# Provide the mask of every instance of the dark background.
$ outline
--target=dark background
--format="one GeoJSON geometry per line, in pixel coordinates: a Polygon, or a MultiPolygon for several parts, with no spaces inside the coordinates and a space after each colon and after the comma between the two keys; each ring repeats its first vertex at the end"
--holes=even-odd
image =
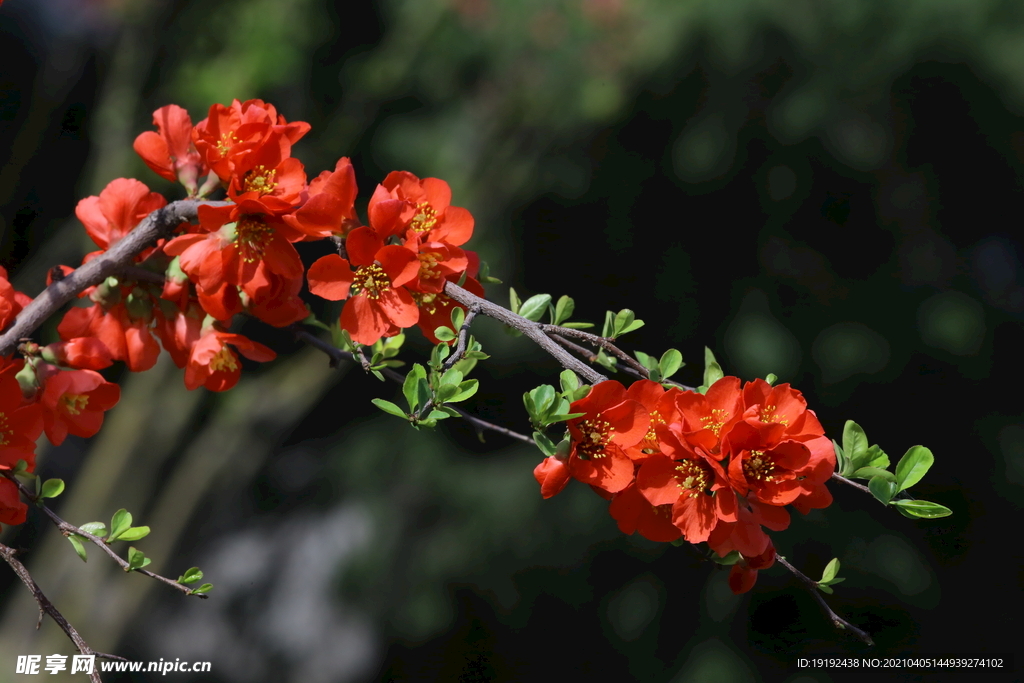
{"type": "MultiPolygon", "coordinates": [[[[75,524],[105,518],[122,506],[155,531],[139,545],[168,576],[198,564],[215,587],[210,601],[187,600],[92,556],[85,566],[38,515],[3,541],[27,549],[26,560],[41,586],[94,647],[141,660],[211,660],[210,681],[631,680],[820,682],[846,679],[842,672],[796,669],[796,657],[825,654],[944,656],[1012,654],[1023,575],[1017,522],[1024,493],[1024,423],[1018,391],[1024,293],[1020,255],[1024,16],[1016,3],[695,3],[601,0],[408,0],[354,5],[316,0],[97,1],[7,0],[0,14],[0,259],[20,290],[36,294],[53,263],[75,264],[90,245],[73,216],[75,203],[120,175],[134,176],[175,198],[177,190],[147,171],[129,147],[156,107],[175,101],[200,120],[211,103],[260,96],[314,129],[295,149],[311,176],[352,156],[365,202],[375,183],[393,168],[446,179],[477,220],[475,247],[505,284],[490,286],[487,296],[506,304],[507,290],[574,296],[578,319],[600,321],[606,309],[632,308],[647,324],[622,345],[656,354],[674,345],[688,363],[677,379],[698,384],[705,344],[715,350],[726,371],[748,379],[774,372],[801,390],[831,436],[852,418],[896,460],[912,444],[931,446],[937,464],[913,493],[954,509],[952,518],[912,522],[853,490],[832,486],[836,501],[774,536],[778,551],[813,578],[836,556],[847,579],[828,600],[834,609],[875,636],[872,650],[832,626],[808,593],[779,566],[761,574],[751,594],[732,597],[722,572],[687,547],[664,546],[619,534],[602,500],[581,485],[543,502],[531,473],[541,454],[453,422],[428,435],[404,428],[369,405],[370,397],[394,398],[397,389],[346,369],[329,373],[324,360],[274,329],[244,327],[287,359],[252,370],[228,395],[188,392],[169,361],[136,378],[121,374],[124,397],[98,437],[45,450],[39,471],[70,482],[57,510],[75,524]]],[[[494,358],[480,366],[481,391],[468,407],[501,425],[527,430],[519,394],[556,376],[553,361],[484,320],[478,334],[494,358]]],[[[2,572],[6,608],[0,626],[0,680],[12,679],[15,654],[71,654],[73,648],[51,622],[36,633],[31,598],[2,572]]],[[[957,673],[871,672],[879,680],[959,680],[957,673]]],[[[420,361],[429,346],[413,332],[404,359],[420,361]]],[[[1015,675],[974,671],[977,680],[1013,680],[1015,675]]]]}

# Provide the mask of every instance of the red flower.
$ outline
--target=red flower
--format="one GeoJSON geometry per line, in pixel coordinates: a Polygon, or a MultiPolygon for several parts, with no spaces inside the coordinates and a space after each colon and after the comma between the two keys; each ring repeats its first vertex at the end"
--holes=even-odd
{"type": "MultiPolygon", "coordinates": [[[[420,310],[418,325],[424,336],[434,344],[440,343],[434,333],[437,328],[443,326],[451,327],[451,315],[452,307],[458,307],[467,310],[465,306],[455,301],[443,293],[431,293],[413,292],[412,296],[420,310]]],[[[468,291],[480,297],[484,296],[484,289],[477,280],[472,277],[468,277],[462,286],[468,291]]],[[[448,344],[453,344],[456,340],[451,340],[448,344]]]]}
{"type": "Polygon", "coordinates": [[[732,566],[728,580],[730,588],[735,595],[747,592],[755,585],[758,570],[769,568],[775,563],[776,551],[770,540],[767,549],[762,553],[754,557],[741,556],[741,560],[732,566]]]}
{"type": "Polygon", "coordinates": [[[568,423],[571,446],[569,469],[574,478],[612,493],[625,489],[633,480],[634,470],[633,462],[624,451],[640,442],[648,431],[649,415],[641,404],[628,398],[624,388],[618,381],[608,380],[593,386],[585,397],[571,404],[570,413],[584,413],[583,417],[572,419],[568,423]]]}
{"type": "Polygon", "coordinates": [[[35,443],[43,429],[43,424],[40,406],[35,403],[23,405],[24,399],[20,385],[15,375],[24,364],[20,361],[11,362],[0,359],[0,469],[12,469],[19,460],[25,460],[32,469],[34,465],[35,453],[35,443]]]}
{"type": "Polygon", "coordinates": [[[149,131],[143,132],[135,139],[133,147],[149,168],[167,180],[181,182],[189,191],[190,195],[195,194],[197,178],[209,171],[192,143],[192,123],[187,111],[179,106],[172,104],[160,108],[153,112],[153,123],[157,126],[158,132],[149,131]]]}
{"type": "Polygon", "coordinates": [[[279,215],[287,212],[300,203],[302,195],[306,187],[306,179],[303,164],[293,157],[282,157],[281,146],[276,140],[282,133],[274,133],[264,144],[244,156],[237,162],[228,187],[228,196],[238,204],[247,199],[257,202],[262,206],[265,213],[279,215]]]}
{"type": "Polygon", "coordinates": [[[241,364],[236,354],[228,346],[234,346],[244,357],[260,362],[266,362],[274,359],[277,355],[273,350],[242,335],[223,332],[211,329],[198,340],[192,347],[185,373],[185,386],[190,390],[203,386],[212,391],[225,391],[233,387],[238,381],[241,371],[241,364]]]}
{"type": "Polygon", "coordinates": [[[419,262],[414,252],[399,245],[383,245],[383,241],[370,228],[356,228],[346,238],[346,248],[352,263],[335,254],[323,257],[311,266],[307,275],[311,292],[328,300],[342,300],[351,297],[342,310],[340,321],[341,327],[349,332],[354,341],[361,344],[372,344],[384,336],[390,336],[396,328],[407,328],[417,323],[419,312],[411,295],[402,286],[416,277],[419,262]],[[353,273],[351,266],[357,267],[353,273]]]}
{"type": "Polygon", "coordinates": [[[0,523],[11,525],[20,525],[26,520],[27,514],[27,504],[20,500],[19,492],[15,483],[5,478],[0,478],[0,523]]]}
{"type": "Polygon", "coordinates": [[[81,437],[90,437],[98,432],[103,422],[103,413],[113,407],[119,400],[120,390],[117,384],[106,382],[100,374],[91,370],[77,370],[65,371],[49,366],[54,372],[43,379],[43,391],[39,401],[43,409],[44,429],[49,440],[55,445],[60,445],[69,433],[81,437]]]}
{"type": "Polygon", "coordinates": [[[541,487],[542,497],[546,499],[555,496],[564,489],[570,478],[566,459],[557,455],[546,457],[535,468],[533,473],[535,478],[541,487]]]}
{"type": "Polygon", "coordinates": [[[249,100],[243,103],[235,99],[230,106],[216,104],[211,107],[208,117],[194,127],[193,140],[197,150],[206,162],[222,181],[228,181],[234,172],[235,165],[247,154],[266,143],[273,133],[279,133],[271,142],[278,145],[281,159],[289,157],[291,146],[309,131],[310,125],[304,122],[287,123],[283,116],[279,116],[274,107],[260,100],[249,100]]]}
{"type": "Polygon", "coordinates": [[[118,178],[110,182],[98,196],[91,196],[80,200],[75,210],[76,215],[83,224],[90,237],[102,250],[106,250],[125,236],[153,211],[161,208],[166,205],[166,199],[158,193],[150,192],[147,186],[135,179],[118,178]]]}
{"type": "Polygon", "coordinates": [[[301,232],[309,238],[318,238],[329,237],[334,234],[344,234],[360,224],[354,206],[357,190],[355,175],[351,162],[347,157],[342,157],[337,163],[334,172],[324,171],[308,185],[308,200],[293,213],[283,216],[283,220],[294,229],[301,232]]]}
{"type": "Polygon", "coordinates": [[[25,295],[15,290],[8,280],[7,270],[0,266],[0,331],[4,330],[16,317],[26,305],[31,302],[31,299],[25,295]]]}
{"type": "Polygon", "coordinates": [[[474,220],[469,211],[463,208],[450,206],[451,189],[445,181],[435,178],[420,179],[406,171],[396,171],[389,174],[376,189],[369,203],[368,210],[371,226],[383,237],[394,235],[402,236],[407,232],[418,235],[425,240],[446,243],[458,247],[468,241],[473,232],[474,220]]]}
{"type": "Polygon", "coordinates": [[[638,531],[641,535],[650,540],[660,542],[668,542],[676,540],[682,535],[679,528],[673,524],[671,506],[667,505],[653,505],[641,494],[636,485],[632,484],[625,489],[615,494],[609,508],[610,515],[617,521],[619,529],[624,533],[631,534],[638,531]]]}
{"type": "Polygon", "coordinates": [[[722,451],[722,442],[729,432],[733,424],[743,416],[743,408],[739,377],[724,377],[711,386],[705,395],[690,391],[677,393],[675,405],[682,419],[682,433],[687,443],[703,448],[707,453],[721,459],[728,453],[722,451]]]}
{"type": "Polygon", "coordinates": [[[465,252],[457,247],[450,246],[442,242],[424,242],[415,234],[404,241],[404,246],[417,254],[419,261],[419,267],[416,277],[406,285],[411,291],[439,293],[443,292],[445,281],[450,280],[457,280],[462,273],[466,271],[469,265],[469,260],[465,252]]]}
{"type": "Polygon", "coordinates": [[[113,362],[110,352],[106,345],[97,338],[88,336],[84,337],[72,338],[65,342],[52,343],[43,349],[44,356],[47,360],[56,364],[79,369],[100,370],[110,366],[113,362]]]}
{"type": "Polygon", "coordinates": [[[105,311],[101,304],[96,304],[88,308],[72,308],[68,310],[57,329],[62,340],[67,341],[77,338],[94,337],[100,340],[107,348],[112,359],[125,361],[132,372],[140,372],[150,369],[155,364],[161,349],[152,335],[147,320],[132,320],[124,303],[117,303],[105,311]]]}

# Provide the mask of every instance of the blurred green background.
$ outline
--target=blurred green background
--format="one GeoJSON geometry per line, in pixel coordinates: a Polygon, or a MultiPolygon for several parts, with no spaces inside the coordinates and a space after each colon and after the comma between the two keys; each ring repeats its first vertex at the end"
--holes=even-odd
{"type": "MultiPolygon", "coordinates": [[[[364,203],[375,184],[394,168],[444,178],[477,219],[474,247],[506,284],[489,288],[489,297],[506,304],[507,290],[574,295],[579,319],[600,320],[605,309],[633,308],[648,324],[623,344],[652,354],[677,346],[690,364],[678,378],[697,384],[705,344],[715,349],[727,372],[749,378],[774,372],[803,391],[831,435],[853,418],[895,458],[916,442],[932,446],[938,462],[916,494],[954,509],[952,519],[911,522],[851,489],[774,537],[780,552],[813,577],[836,555],[847,579],[828,601],[877,639],[872,651],[832,627],[809,595],[780,566],[762,573],[749,596],[732,597],[720,572],[694,552],[619,534],[603,500],[579,484],[544,502],[531,473],[541,454],[457,423],[420,434],[375,411],[370,397],[394,398],[396,388],[326,361],[279,331],[247,325],[242,330],[282,353],[279,362],[249,369],[237,388],[224,395],[185,391],[180,372],[166,359],[146,374],[119,377],[125,394],[99,436],[43,451],[39,471],[70,482],[55,508],[74,524],[106,518],[123,506],[155,531],[137,545],[169,576],[199,564],[215,587],[210,601],[189,600],[139,576],[127,576],[93,552],[87,565],[39,514],[2,539],[19,548],[39,584],[94,648],[141,660],[210,660],[213,674],[179,680],[280,682],[607,680],[823,683],[847,679],[843,672],[796,669],[795,658],[825,653],[944,655],[1012,652],[1024,574],[1017,521],[1024,498],[1024,416],[1018,394],[1024,294],[1019,225],[1024,139],[1024,5],[1010,1],[390,0],[372,3],[280,0],[5,0],[0,18],[0,257],[20,290],[36,294],[52,264],[75,264],[92,247],[72,214],[77,200],[126,175],[179,197],[134,156],[130,144],[160,105],[178,103],[200,120],[211,103],[261,97],[314,129],[295,149],[311,177],[345,155],[354,159],[364,203]]],[[[494,358],[477,370],[483,386],[469,408],[495,422],[526,431],[520,393],[556,376],[553,361],[484,320],[478,334],[494,358]]],[[[10,573],[1,570],[0,681],[13,680],[15,654],[72,654],[72,646],[50,621],[37,632],[35,606],[10,573]]],[[[879,671],[877,680],[951,680],[960,676],[879,671]]],[[[404,358],[419,361],[429,346],[414,332],[404,358]]]]}

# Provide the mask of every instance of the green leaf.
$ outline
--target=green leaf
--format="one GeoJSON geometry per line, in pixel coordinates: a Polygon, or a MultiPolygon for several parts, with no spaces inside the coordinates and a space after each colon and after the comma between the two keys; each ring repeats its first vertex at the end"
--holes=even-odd
{"type": "Polygon", "coordinates": [[[738,551],[733,550],[723,557],[713,553],[711,556],[711,560],[719,564],[728,566],[736,564],[742,558],[738,551]]]}
{"type": "Polygon", "coordinates": [[[47,479],[42,485],[40,497],[43,498],[54,498],[60,495],[64,491],[65,485],[64,481],[60,479],[47,479]]]}
{"type": "Polygon", "coordinates": [[[151,560],[145,556],[142,552],[133,547],[130,547],[128,553],[128,559],[129,567],[124,571],[130,571],[140,569],[151,563],[151,560]]]}
{"type": "Polygon", "coordinates": [[[465,321],[465,310],[460,306],[454,306],[451,314],[451,318],[454,330],[459,330],[463,325],[465,321]]]}
{"type": "Polygon", "coordinates": [[[502,281],[490,275],[489,265],[485,262],[481,260],[478,276],[478,281],[485,284],[501,284],[502,281]]]}
{"type": "Polygon", "coordinates": [[[896,468],[896,479],[898,486],[898,491],[902,491],[917,483],[923,478],[934,462],[934,457],[930,449],[919,445],[911,447],[901,459],[896,468]]]}
{"type": "Polygon", "coordinates": [[[200,586],[200,587],[195,589],[191,591],[191,594],[205,594],[210,592],[213,588],[213,584],[207,583],[200,586]]]}
{"type": "Polygon", "coordinates": [[[614,336],[615,329],[614,326],[614,314],[610,311],[606,311],[606,313],[601,336],[605,338],[610,338],[614,336]]]}
{"type": "Polygon", "coordinates": [[[583,416],[587,413],[561,413],[547,416],[545,421],[549,424],[575,419],[583,416]]]}
{"type": "Polygon", "coordinates": [[[635,318],[635,313],[630,309],[622,309],[615,315],[613,325],[613,336],[616,337],[624,332],[624,330],[634,322],[635,318]]]}
{"type": "Polygon", "coordinates": [[[142,539],[150,533],[150,527],[146,526],[141,526],[137,527],[131,527],[119,536],[118,540],[129,541],[136,541],[142,539]]]}
{"type": "Polygon", "coordinates": [[[568,394],[576,390],[579,386],[579,379],[573,370],[565,369],[559,374],[560,386],[563,394],[568,394]]]}
{"type": "Polygon", "coordinates": [[[475,379],[462,381],[458,387],[458,392],[445,402],[451,403],[464,401],[470,398],[477,393],[479,386],[479,380],[475,379]]]}
{"type": "Polygon", "coordinates": [[[524,301],[519,310],[520,315],[532,321],[539,321],[550,303],[552,298],[550,294],[537,294],[524,301]]]}
{"type": "Polygon", "coordinates": [[[80,529],[85,532],[101,538],[107,535],[107,529],[104,523],[100,522],[90,522],[79,526],[80,529]]]}
{"type": "Polygon", "coordinates": [[[74,549],[76,553],[83,561],[87,561],[87,554],[82,541],[83,537],[73,534],[67,537],[74,549]]]}
{"type": "Polygon", "coordinates": [[[556,397],[556,393],[553,386],[544,384],[537,387],[530,392],[531,396],[533,400],[538,418],[541,419],[551,412],[556,397]]]}
{"type": "Polygon", "coordinates": [[[203,572],[197,567],[193,567],[185,571],[183,575],[178,578],[177,582],[186,585],[197,582],[203,578],[203,572]]]}
{"type": "Polygon", "coordinates": [[[724,378],[724,373],[721,367],[717,362],[713,353],[707,346],[705,349],[705,369],[703,381],[703,385],[707,387],[711,386],[720,379],[724,378]]]}
{"type": "Polygon", "coordinates": [[[539,449],[547,456],[553,456],[556,452],[556,446],[548,437],[541,432],[535,431],[533,434],[533,438],[539,449]]]}
{"type": "Polygon", "coordinates": [[[383,411],[394,416],[403,418],[404,419],[408,419],[407,415],[400,407],[393,403],[379,398],[376,398],[371,400],[373,404],[383,411]]]}
{"type": "MultiPolygon", "coordinates": [[[[422,392],[419,385],[426,385],[426,370],[421,364],[416,363],[406,376],[403,385],[403,393],[409,405],[409,409],[410,413],[414,413],[421,404],[422,392]]],[[[427,393],[429,399],[429,387],[427,393]]]]}
{"type": "Polygon", "coordinates": [[[774,374],[774,373],[770,373],[766,376],[765,380],[769,385],[773,385],[778,379],[777,375],[774,374]]]}
{"type": "Polygon", "coordinates": [[[896,483],[887,481],[885,477],[875,476],[869,480],[868,487],[874,497],[884,504],[888,505],[896,491],[896,483]]]}
{"type": "Polygon", "coordinates": [[[128,530],[131,526],[132,520],[132,515],[122,508],[115,512],[112,518],[110,526],[110,533],[107,539],[107,543],[113,542],[119,538],[121,534],[128,530]]]}
{"type": "Polygon", "coordinates": [[[949,516],[953,513],[949,508],[929,501],[921,500],[909,500],[902,499],[893,501],[893,505],[897,507],[901,513],[910,518],[922,518],[929,519],[949,516]]]}
{"type": "Polygon", "coordinates": [[[428,416],[427,415],[427,420],[435,422],[438,420],[447,419],[451,416],[447,412],[437,409],[432,409],[428,416]]]}
{"type": "Polygon", "coordinates": [[[456,339],[457,337],[456,333],[451,329],[445,326],[440,326],[435,329],[434,334],[439,341],[447,342],[456,339]]]}
{"type": "Polygon", "coordinates": [[[877,476],[881,477],[891,483],[895,483],[897,480],[895,475],[888,471],[877,467],[862,467],[852,474],[853,478],[870,479],[877,476]]]}
{"type": "Polygon", "coordinates": [[[566,295],[562,295],[555,306],[554,325],[560,325],[571,317],[574,311],[575,304],[573,299],[566,295]]]}
{"type": "Polygon", "coordinates": [[[662,378],[666,378],[670,377],[678,371],[683,365],[683,360],[681,352],[676,349],[670,347],[662,356],[658,364],[662,378]]]}
{"type": "Polygon", "coordinates": [[[848,420],[844,426],[842,446],[847,459],[848,471],[841,473],[846,477],[862,467],[867,465],[868,443],[864,430],[854,421],[848,420]]]}
{"type": "Polygon", "coordinates": [[[847,470],[845,454],[841,447],[835,439],[832,439],[834,450],[837,460],[837,465],[839,473],[841,474],[847,470]]]}
{"type": "Polygon", "coordinates": [[[885,469],[889,467],[890,463],[888,455],[877,445],[873,445],[868,448],[863,466],[875,467],[885,469]]]}
{"type": "Polygon", "coordinates": [[[818,589],[828,594],[833,594],[833,589],[827,585],[822,584],[818,583],[820,584],[816,584],[818,589]]]}
{"type": "Polygon", "coordinates": [[[830,583],[836,576],[840,567],[840,563],[838,558],[833,558],[826,566],[823,572],[821,583],[830,583]]]}
{"type": "Polygon", "coordinates": [[[645,322],[642,320],[635,320],[624,328],[619,331],[617,337],[622,335],[636,330],[644,326],[645,322]]]}
{"type": "Polygon", "coordinates": [[[444,373],[441,378],[441,385],[453,385],[457,386],[463,380],[463,376],[462,372],[453,368],[444,373]]]}
{"type": "Polygon", "coordinates": [[[520,309],[520,300],[514,288],[509,287],[509,294],[510,304],[509,309],[514,313],[518,314],[520,309]]]}
{"type": "Polygon", "coordinates": [[[561,326],[566,328],[573,329],[586,329],[594,327],[594,323],[580,322],[564,322],[561,326]]]}

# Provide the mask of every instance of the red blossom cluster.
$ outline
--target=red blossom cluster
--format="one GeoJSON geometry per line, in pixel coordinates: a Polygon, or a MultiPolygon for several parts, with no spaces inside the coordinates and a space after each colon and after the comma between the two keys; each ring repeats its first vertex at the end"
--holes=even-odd
{"type": "MultiPolygon", "coordinates": [[[[310,130],[309,123],[286,121],[273,106],[257,99],[228,105],[214,105],[205,119],[194,125],[186,110],[172,104],[154,111],[155,131],[144,132],[135,140],[134,149],[156,174],[183,185],[194,200],[223,196],[226,204],[197,206],[198,225],[180,224],[169,239],[162,239],[135,257],[133,267],[78,294],[88,304],[68,309],[57,329],[62,341],[45,347],[30,343],[21,345],[24,360],[0,357],[0,469],[12,469],[20,459],[34,467],[34,443],[42,431],[57,445],[69,434],[92,437],[102,425],[103,413],[118,401],[118,388],[96,372],[122,360],[131,371],[146,371],[156,363],[162,346],[184,373],[186,387],[224,391],[237,384],[242,367],[238,355],[261,362],[275,358],[273,350],[229,329],[242,312],[279,328],[307,319],[311,313],[300,295],[306,277],[312,293],[331,300],[347,299],[339,323],[356,344],[371,344],[417,324],[435,344],[434,329],[450,323],[454,302],[443,293],[445,281],[461,281],[466,288],[481,296],[478,256],[461,248],[472,236],[474,221],[468,210],[452,205],[449,184],[434,178],[420,179],[408,172],[393,172],[374,190],[365,226],[354,209],[357,190],[354,168],[347,157],[308,183],[303,164],[291,155],[292,146],[310,130]],[[306,272],[295,243],[333,238],[341,254],[321,258],[306,272]]],[[[75,213],[98,249],[84,257],[83,263],[101,256],[168,201],[136,179],[114,179],[99,195],[80,200],[75,213]]],[[[32,299],[15,291],[0,268],[0,331],[5,329],[32,299]]],[[[13,482],[0,478],[0,522],[17,523],[25,518],[13,482]]],[[[62,265],[51,270],[48,283],[68,276],[74,269],[62,265]]]]}
{"type": "Polygon", "coordinates": [[[747,592],[755,583],[758,570],[773,565],[776,551],[765,529],[778,532],[787,528],[791,518],[784,506],[791,505],[803,513],[830,505],[833,500],[825,484],[836,467],[835,449],[800,393],[785,383],[774,387],[760,379],[743,385],[737,377],[723,377],[701,394],[641,379],[627,389],[614,380],[596,384],[585,397],[571,404],[571,412],[584,414],[568,422],[571,447],[567,455],[548,456],[533,472],[546,499],[560,492],[571,477],[588,484],[611,501],[610,512],[624,533],[637,532],[654,541],[666,542],[684,539],[692,543],[706,542],[722,558],[735,551],[740,555],[729,576],[729,585],[735,593],[747,592]]]}

